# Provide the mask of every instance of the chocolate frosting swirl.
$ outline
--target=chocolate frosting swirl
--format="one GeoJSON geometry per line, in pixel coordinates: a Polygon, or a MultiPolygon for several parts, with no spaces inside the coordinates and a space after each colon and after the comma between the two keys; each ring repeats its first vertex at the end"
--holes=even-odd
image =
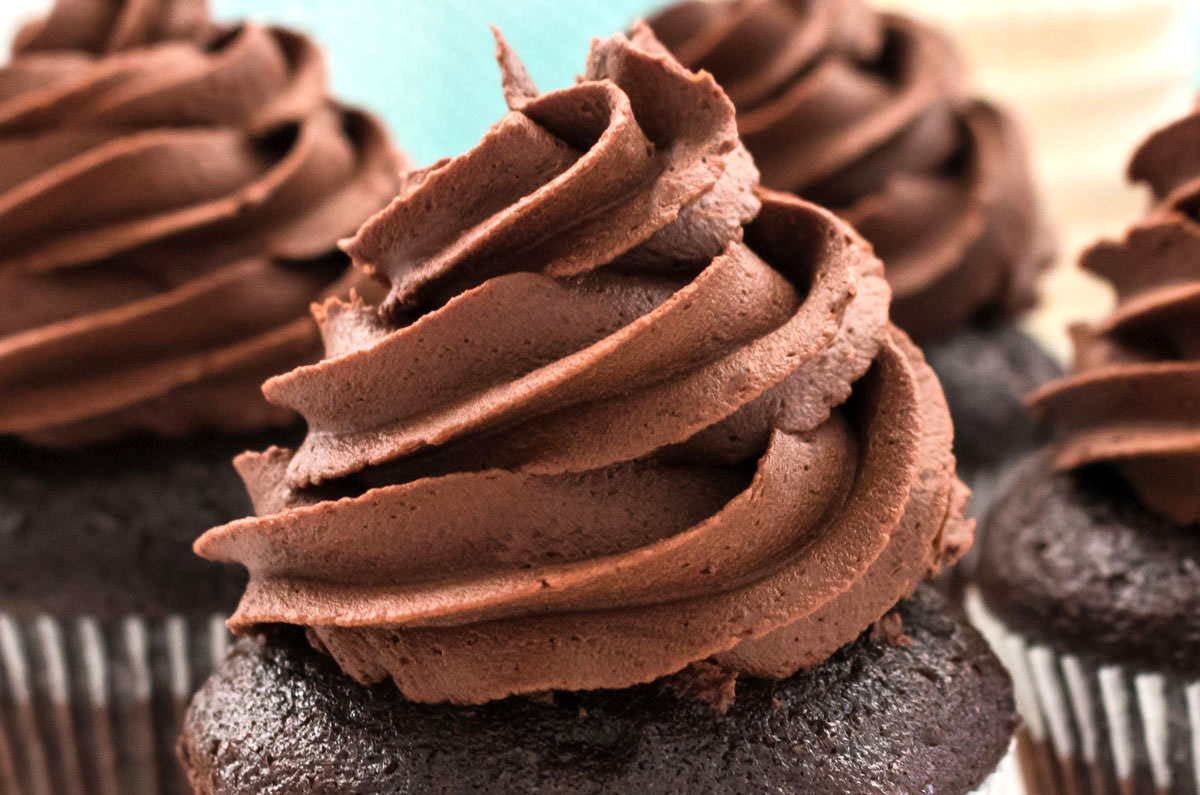
{"type": "Polygon", "coordinates": [[[1075,359],[1073,375],[1047,385],[1030,397],[1034,409],[1054,427],[1058,443],[1053,462],[1063,470],[1106,461],[1120,470],[1147,506],[1184,525],[1200,523],[1200,156],[1200,111],[1155,132],[1135,153],[1128,168],[1131,179],[1149,184],[1156,202],[1143,220],[1129,229],[1121,241],[1101,241],[1084,253],[1080,265],[1113,283],[1119,301],[1113,314],[1101,323],[1074,327],[1075,359]]]}
{"type": "Polygon", "coordinates": [[[226,28],[210,23],[198,0],[61,0],[52,13],[19,34],[11,62],[0,71],[0,225],[5,243],[0,262],[0,431],[48,443],[75,444],[139,429],[177,435],[202,426],[242,431],[295,416],[263,401],[258,388],[264,378],[320,356],[319,337],[307,310],[312,300],[346,289],[347,262],[335,244],[395,195],[401,163],[378,120],[328,100],[321,55],[312,41],[297,33],[249,24],[226,28]]]}
{"type": "Polygon", "coordinates": [[[347,243],[356,264],[387,279],[391,291],[382,308],[331,299],[319,311],[327,359],[268,381],[267,397],[304,414],[310,429],[300,449],[245,454],[236,461],[259,513],[205,533],[195,547],[203,557],[246,565],[252,580],[230,624],[238,633],[276,622],[307,626],[312,640],[361,683],[390,677],[411,700],[473,703],[547,689],[615,688],[651,680],[707,658],[740,672],[781,677],[827,658],[970,544],[971,524],[960,514],[966,491],[954,476],[950,420],[937,381],[907,338],[887,321],[888,288],[869,246],[836,216],[794,197],[756,189],[757,173],[737,137],[732,105],[709,75],[685,71],[642,26],[631,35],[594,42],[584,78],[573,87],[540,96],[501,38],[498,53],[510,110],[470,153],[413,174],[401,195],[347,243]]]}
{"type": "Polygon", "coordinates": [[[906,17],[875,13],[856,0],[690,0],[666,8],[649,21],[658,36],[686,67],[709,70],[733,100],[743,141],[756,160],[764,185],[792,192],[834,209],[870,240],[885,263],[893,293],[892,318],[921,343],[944,337],[973,321],[1009,316],[1033,305],[1035,275],[1050,262],[1050,240],[1038,218],[1029,168],[1020,135],[1010,119],[991,104],[966,96],[958,55],[940,35],[906,17]]]}

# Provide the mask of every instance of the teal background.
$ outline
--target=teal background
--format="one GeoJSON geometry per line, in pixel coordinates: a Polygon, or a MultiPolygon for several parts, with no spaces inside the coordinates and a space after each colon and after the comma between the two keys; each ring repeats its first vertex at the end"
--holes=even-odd
{"type": "Polygon", "coordinates": [[[567,86],[583,68],[590,38],[626,29],[631,21],[661,5],[653,0],[425,0],[210,0],[214,18],[221,20],[244,18],[281,23],[305,30],[324,46],[335,94],[343,100],[371,108],[386,119],[398,143],[418,166],[468,150],[505,111],[488,23],[496,24],[520,55],[542,91],[567,86]]]}

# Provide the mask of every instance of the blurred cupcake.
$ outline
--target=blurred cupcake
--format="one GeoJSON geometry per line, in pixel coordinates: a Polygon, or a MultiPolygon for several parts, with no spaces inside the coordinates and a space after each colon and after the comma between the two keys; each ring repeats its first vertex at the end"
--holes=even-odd
{"type": "Polygon", "coordinates": [[[401,194],[346,245],[357,266],[389,283],[382,305],[331,300],[318,309],[327,358],[267,382],[268,398],[305,416],[309,431],[300,447],[245,454],[237,460],[258,514],[206,532],[195,547],[202,556],[248,567],[251,580],[230,625],[247,639],[201,690],[189,711],[179,749],[195,792],[633,792],[860,791],[965,793],[1002,785],[1014,717],[1007,678],[980,638],[932,592],[915,589],[969,546],[972,526],[961,514],[966,491],[955,477],[949,415],[935,377],[906,336],[887,321],[888,292],[880,263],[844,220],[794,197],[757,189],[758,175],[737,134],[733,106],[710,76],[686,71],[642,27],[593,45],[584,79],[568,89],[541,95],[502,40],[498,52],[509,111],[470,153],[412,174],[401,194]]]}
{"type": "Polygon", "coordinates": [[[347,290],[354,278],[335,242],[384,205],[396,190],[401,160],[376,120],[326,97],[321,56],[305,37],[285,30],[212,24],[201,1],[62,0],[50,15],[18,33],[10,63],[0,70],[0,450],[0,759],[0,792],[168,792],[178,783],[170,751],[185,699],[224,651],[225,636],[209,617],[233,605],[244,581],[193,559],[189,543],[207,526],[245,513],[247,502],[228,461],[266,428],[295,427],[296,416],[262,400],[261,379],[319,357],[319,336],[307,310],[312,301],[347,290]]]}
{"type": "Polygon", "coordinates": [[[1033,406],[1057,432],[1050,454],[995,504],[988,520],[978,589],[971,606],[1015,676],[1029,732],[1029,759],[1039,793],[1161,792],[1194,794],[1200,787],[1200,564],[1200,222],[1200,114],[1194,114],[1155,133],[1134,155],[1129,174],[1152,187],[1158,204],[1121,241],[1098,243],[1085,254],[1081,266],[1111,282],[1119,298],[1115,312],[1100,324],[1075,327],[1075,373],[1034,393],[1033,406]]]}
{"type": "Polygon", "coordinates": [[[1020,114],[1030,134],[1035,170],[1048,214],[1060,236],[1062,257],[1043,285],[1044,302],[1031,320],[1037,336],[1068,357],[1067,320],[1098,320],[1112,308],[1112,297],[1107,285],[1075,267],[1079,252],[1098,237],[1133,222],[1145,210],[1147,196],[1122,178],[1121,164],[1146,131],[1177,117],[1190,106],[1196,79],[1195,18],[1189,0],[974,0],[879,0],[884,6],[907,10],[944,26],[960,45],[979,87],[1020,114]]]}
{"type": "Polygon", "coordinates": [[[783,0],[738,0],[734,2],[683,2],[666,8],[650,20],[657,34],[687,67],[708,69],[736,103],[740,133],[769,187],[793,192],[837,211],[876,247],[893,291],[892,317],[924,350],[945,389],[956,428],[956,453],[963,478],[984,498],[995,474],[1007,463],[1036,446],[1038,437],[1020,402],[1025,392],[1058,373],[1055,364],[1013,324],[1016,317],[1034,304],[1034,280],[1052,253],[1038,210],[1020,134],[1007,115],[989,103],[969,97],[958,56],[943,37],[909,18],[875,13],[855,0],[821,0],[809,4],[783,0]]]}

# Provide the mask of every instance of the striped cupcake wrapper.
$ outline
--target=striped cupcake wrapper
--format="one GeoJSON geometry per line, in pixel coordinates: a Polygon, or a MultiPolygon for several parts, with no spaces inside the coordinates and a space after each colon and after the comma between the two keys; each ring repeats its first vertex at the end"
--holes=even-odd
{"type": "Polygon", "coordinates": [[[1017,756],[1017,747],[1015,742],[994,771],[979,788],[968,795],[1026,795],[1017,756]]]}
{"type": "Polygon", "coordinates": [[[231,640],[221,617],[197,618],[173,615],[159,621],[133,616],[106,622],[91,617],[63,620],[46,615],[28,619],[0,613],[0,792],[13,795],[146,795],[188,792],[173,750],[189,697],[227,653],[231,640]]]}
{"type": "MultiPolygon", "coordinates": [[[[107,622],[88,617],[64,621],[45,615],[23,620],[0,612],[0,792],[13,795],[148,795],[155,793],[185,793],[189,790],[175,760],[174,745],[190,696],[226,656],[232,640],[220,615],[203,620],[176,615],[155,622],[134,616],[107,622]]],[[[974,795],[1018,795],[1022,793],[1015,746],[974,795]]]]}
{"type": "MultiPolygon", "coordinates": [[[[175,760],[174,746],[190,696],[228,652],[232,640],[221,616],[195,620],[176,615],[154,622],[133,616],[105,623],[89,616],[65,622],[46,615],[26,621],[0,612],[0,793],[15,795],[147,795],[190,791],[175,760]]],[[[996,769],[972,795],[1023,795],[1015,744],[996,769]]]]}
{"type": "Polygon", "coordinates": [[[1018,738],[1021,766],[1031,795],[1129,795],[1145,793],[1200,795],[1200,683],[1153,672],[1134,671],[1124,666],[1103,664],[1028,641],[1010,630],[987,609],[976,587],[967,590],[966,603],[968,615],[990,643],[1013,677],[1016,701],[1025,724],[1018,738]]]}

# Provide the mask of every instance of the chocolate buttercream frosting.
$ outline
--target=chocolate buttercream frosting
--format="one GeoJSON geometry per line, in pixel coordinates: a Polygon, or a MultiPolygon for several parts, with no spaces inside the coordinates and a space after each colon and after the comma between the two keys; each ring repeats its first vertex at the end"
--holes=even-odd
{"type": "Polygon", "coordinates": [[[769,187],[792,192],[834,209],[870,240],[885,263],[893,292],[892,317],[921,344],[944,337],[974,321],[990,321],[1018,313],[1033,304],[1035,276],[1051,259],[1050,240],[1038,215],[1029,166],[1019,131],[1007,115],[991,104],[968,96],[959,56],[942,36],[907,17],[873,12],[857,0],[691,0],[668,7],[649,20],[657,35],[686,67],[711,71],[737,107],[740,133],[769,187]]]}
{"type": "Polygon", "coordinates": [[[1084,254],[1080,265],[1112,283],[1119,301],[1113,314],[1101,323],[1073,327],[1075,351],[1074,375],[1049,384],[1031,397],[1032,406],[1054,427],[1058,442],[1054,457],[1055,466],[1065,470],[1103,462],[1117,467],[1147,506],[1184,525],[1200,523],[1200,157],[1200,111],[1155,132],[1135,153],[1128,168],[1131,179],[1148,184],[1156,200],[1144,219],[1129,229],[1122,240],[1098,242],[1084,254]]]}
{"type": "Polygon", "coordinates": [[[16,38],[11,62],[0,71],[0,233],[0,431],[54,444],[75,444],[139,429],[177,435],[203,426],[238,431],[281,422],[295,416],[260,399],[263,378],[320,356],[320,342],[307,310],[311,301],[346,289],[347,263],[335,242],[388,202],[397,189],[401,161],[377,119],[329,100],[321,56],[312,40],[294,32],[249,24],[227,27],[210,22],[201,0],[61,0],[49,16],[26,27],[16,38]]]}
{"type": "Polygon", "coordinates": [[[541,95],[498,36],[504,91],[511,109],[469,153],[410,175],[400,195],[344,245],[357,265],[390,285],[382,306],[330,299],[317,312],[328,356],[266,382],[267,397],[305,416],[309,433],[298,449],[245,454],[236,461],[259,514],[209,531],[195,545],[203,557],[246,565],[252,579],[230,626],[242,634],[273,623],[297,624],[352,677],[366,684],[390,677],[412,701],[473,703],[551,689],[617,688],[652,680],[704,659],[738,673],[780,677],[825,660],[970,545],[972,526],[960,513],[967,492],[955,477],[949,416],[936,379],[908,338],[887,321],[889,290],[870,247],[836,216],[794,197],[757,188],[757,171],[738,139],[732,105],[710,75],[686,71],[640,25],[632,34],[593,43],[584,78],[570,88],[541,95]]]}

